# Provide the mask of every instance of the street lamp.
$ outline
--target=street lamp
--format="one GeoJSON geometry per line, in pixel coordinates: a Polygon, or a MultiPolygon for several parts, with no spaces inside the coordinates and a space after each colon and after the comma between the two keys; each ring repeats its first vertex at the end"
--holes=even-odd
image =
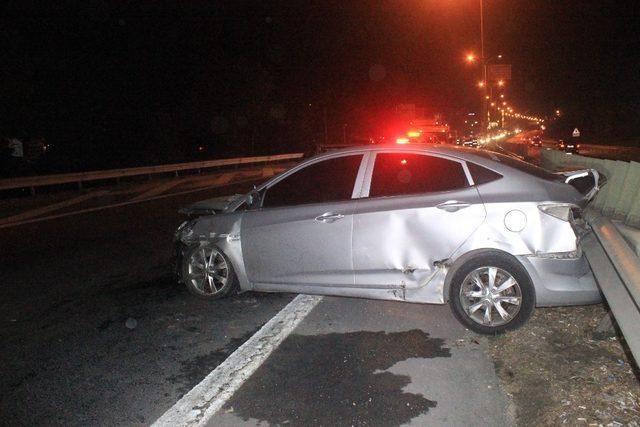
{"type": "MultiPolygon", "coordinates": [[[[484,4],[483,0],[479,0],[480,12],[480,57],[478,58],[474,54],[470,53],[466,54],[466,60],[470,63],[474,62],[478,59],[483,68],[483,75],[482,82],[478,84],[479,87],[485,89],[485,96],[481,101],[481,128],[483,132],[487,129],[486,122],[490,121],[489,110],[487,104],[487,100],[492,96],[487,96],[486,90],[489,86],[487,80],[487,66],[493,59],[502,59],[503,54],[498,54],[497,56],[490,58],[485,57],[484,40],[484,4]]],[[[498,83],[498,87],[503,87],[505,83],[502,79],[498,83]]],[[[500,96],[504,99],[504,94],[500,96]]]]}

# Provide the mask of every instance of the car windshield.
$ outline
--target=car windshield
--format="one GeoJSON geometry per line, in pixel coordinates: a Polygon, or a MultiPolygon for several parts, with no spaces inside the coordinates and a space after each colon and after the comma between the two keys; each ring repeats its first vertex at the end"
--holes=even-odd
{"type": "Polygon", "coordinates": [[[562,180],[562,178],[542,168],[514,157],[494,152],[486,151],[477,151],[476,155],[501,163],[518,170],[545,180],[555,181],[562,180]]]}

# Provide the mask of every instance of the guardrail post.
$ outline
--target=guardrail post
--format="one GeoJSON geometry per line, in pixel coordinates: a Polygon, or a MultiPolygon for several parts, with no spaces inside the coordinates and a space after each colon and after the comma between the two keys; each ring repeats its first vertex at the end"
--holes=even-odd
{"type": "Polygon", "coordinates": [[[32,196],[35,196],[36,192],[35,187],[33,186],[30,187],[30,192],[32,196]]]}
{"type": "Polygon", "coordinates": [[[84,190],[83,189],[82,181],[78,181],[78,190],[80,191],[84,190]]]}

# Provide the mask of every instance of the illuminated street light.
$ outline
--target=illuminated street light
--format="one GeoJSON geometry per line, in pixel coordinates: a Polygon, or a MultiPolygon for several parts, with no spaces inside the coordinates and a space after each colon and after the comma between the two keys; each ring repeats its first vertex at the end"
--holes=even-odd
{"type": "Polygon", "coordinates": [[[500,87],[504,86],[505,82],[503,80],[499,80],[497,83],[498,86],[500,87]]]}
{"type": "Polygon", "coordinates": [[[501,94],[500,97],[502,100],[504,98],[504,94],[501,94]]]}
{"type": "Polygon", "coordinates": [[[467,54],[466,57],[466,61],[469,62],[473,62],[477,59],[476,58],[474,54],[467,54]]]}
{"type": "Polygon", "coordinates": [[[483,88],[485,85],[484,81],[479,81],[478,83],[478,87],[483,88]]]}

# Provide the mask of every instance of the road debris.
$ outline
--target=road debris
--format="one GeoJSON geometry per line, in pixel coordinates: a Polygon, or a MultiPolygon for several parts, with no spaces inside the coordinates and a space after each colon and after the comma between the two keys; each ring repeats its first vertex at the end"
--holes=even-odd
{"type": "Polygon", "coordinates": [[[132,330],[136,328],[138,323],[136,319],[130,317],[126,319],[125,325],[127,328],[132,330]]]}
{"type": "Polygon", "coordinates": [[[637,365],[627,355],[621,336],[598,340],[593,339],[594,330],[606,313],[605,305],[601,305],[536,309],[530,321],[518,330],[491,339],[489,349],[499,375],[507,392],[512,395],[517,408],[516,413],[517,424],[522,426],[557,425],[640,426],[640,384],[637,365]]]}

